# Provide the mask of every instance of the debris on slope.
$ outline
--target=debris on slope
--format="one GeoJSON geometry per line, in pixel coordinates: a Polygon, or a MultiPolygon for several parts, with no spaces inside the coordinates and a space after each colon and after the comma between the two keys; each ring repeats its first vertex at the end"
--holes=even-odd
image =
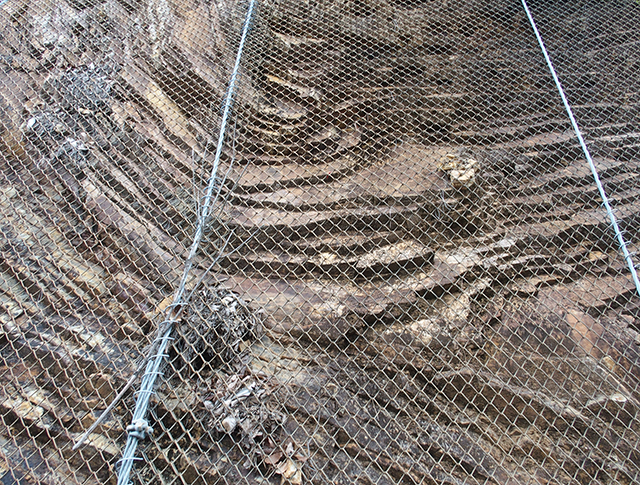
{"type": "Polygon", "coordinates": [[[231,365],[240,358],[241,346],[246,347],[246,341],[252,340],[260,334],[261,326],[259,318],[238,295],[222,287],[215,288],[206,287],[192,291],[185,313],[177,327],[175,340],[171,349],[175,354],[175,365],[179,367],[185,365],[189,367],[189,372],[200,373],[225,365],[231,365]]]}

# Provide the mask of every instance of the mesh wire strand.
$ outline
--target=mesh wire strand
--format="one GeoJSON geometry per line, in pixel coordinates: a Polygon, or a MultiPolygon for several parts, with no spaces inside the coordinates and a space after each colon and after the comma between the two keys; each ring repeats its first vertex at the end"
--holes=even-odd
{"type": "MultiPolygon", "coordinates": [[[[628,484],[640,482],[640,301],[588,166],[520,1],[440,0],[258,1],[243,55],[217,177],[215,200],[146,418],[154,433],[139,443],[130,480],[135,484],[255,483],[628,484]]],[[[143,365],[179,285],[204,200],[222,122],[222,106],[240,42],[248,1],[90,0],[8,1],[0,7],[0,481],[6,484],[115,483],[139,389],[137,382],[76,451],[71,448],[143,365]]],[[[532,0],[529,4],[636,264],[640,222],[639,89],[640,3],[630,0],[600,2],[532,0]]]]}

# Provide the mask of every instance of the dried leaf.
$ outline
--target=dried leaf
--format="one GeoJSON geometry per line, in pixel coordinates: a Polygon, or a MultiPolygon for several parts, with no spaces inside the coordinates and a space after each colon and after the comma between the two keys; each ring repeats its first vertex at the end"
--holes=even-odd
{"type": "Polygon", "coordinates": [[[297,461],[302,463],[306,462],[309,458],[309,457],[304,455],[299,452],[296,452],[293,456],[297,461]]]}
{"type": "Polygon", "coordinates": [[[269,455],[264,458],[264,463],[268,465],[275,465],[280,461],[283,456],[283,452],[279,450],[275,450],[269,455]]]}
{"type": "Polygon", "coordinates": [[[294,476],[298,468],[294,461],[288,458],[279,464],[276,469],[276,473],[282,475],[285,479],[289,479],[294,476]]]}
{"type": "Polygon", "coordinates": [[[293,442],[290,441],[287,445],[285,451],[285,455],[286,453],[287,457],[291,457],[294,453],[294,449],[293,442]]]}
{"type": "Polygon", "coordinates": [[[294,474],[288,479],[290,485],[301,485],[302,483],[302,472],[300,468],[298,468],[294,474]]]}

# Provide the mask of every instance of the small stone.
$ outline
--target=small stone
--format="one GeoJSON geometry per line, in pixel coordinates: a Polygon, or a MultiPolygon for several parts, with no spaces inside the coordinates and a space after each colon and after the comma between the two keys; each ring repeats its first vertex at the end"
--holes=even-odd
{"type": "Polygon", "coordinates": [[[443,171],[448,172],[451,183],[455,188],[468,187],[472,185],[475,181],[477,160],[471,158],[464,160],[460,160],[454,155],[449,154],[438,163],[438,168],[443,171]]]}
{"type": "Polygon", "coordinates": [[[528,281],[525,281],[512,284],[508,286],[508,290],[513,294],[520,297],[531,297],[536,296],[539,290],[536,285],[528,281]]]}
{"type": "Polygon", "coordinates": [[[617,368],[617,364],[616,363],[611,357],[607,355],[602,358],[601,361],[610,371],[615,372],[617,368]]]}
{"type": "Polygon", "coordinates": [[[607,260],[609,256],[599,251],[590,251],[587,257],[590,262],[605,260],[607,260]]]}
{"type": "Polygon", "coordinates": [[[221,424],[226,433],[230,433],[229,434],[233,432],[237,426],[238,422],[236,418],[232,416],[228,416],[224,419],[223,419],[221,424]]]}

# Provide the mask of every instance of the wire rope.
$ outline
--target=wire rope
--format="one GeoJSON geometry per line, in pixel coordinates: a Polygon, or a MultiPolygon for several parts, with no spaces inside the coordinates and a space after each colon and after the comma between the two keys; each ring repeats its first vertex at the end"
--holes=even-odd
{"type": "Polygon", "coordinates": [[[255,7],[255,0],[250,0],[242,29],[242,33],[237,52],[224,103],[220,130],[213,165],[200,212],[196,229],[180,283],[174,295],[173,302],[167,309],[167,318],[159,324],[158,337],[151,348],[157,352],[149,358],[136,399],[136,404],[131,423],[127,428],[128,435],[118,471],[117,485],[126,485],[130,483],[130,475],[135,461],[143,459],[134,456],[139,442],[144,439],[153,432],[146,419],[150,399],[158,376],[162,374],[160,369],[166,355],[166,350],[170,341],[173,328],[179,317],[183,304],[183,299],[188,278],[201,241],[204,234],[211,206],[220,195],[220,188],[216,183],[219,166],[224,144],[226,129],[231,110],[243,52],[255,7]]]}
{"type": "Polygon", "coordinates": [[[546,47],[526,0],[521,0],[525,11],[541,49],[549,69],[553,78],[581,147],[588,162],[596,184],[601,197],[612,227],[614,231],[625,260],[628,266],[639,297],[640,295],[640,282],[632,256],[628,249],[627,245],[612,208],[596,167],[573,112],[546,47]]]}

